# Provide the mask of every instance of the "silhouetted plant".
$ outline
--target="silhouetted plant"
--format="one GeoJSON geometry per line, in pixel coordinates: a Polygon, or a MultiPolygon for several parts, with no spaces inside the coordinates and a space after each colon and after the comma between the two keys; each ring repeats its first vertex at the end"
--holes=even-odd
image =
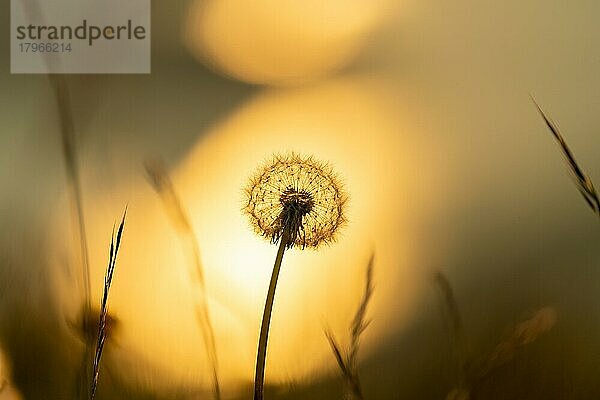
{"type": "Polygon", "coordinates": [[[533,343],[542,335],[551,330],[556,324],[558,316],[556,310],[551,307],[543,307],[535,312],[531,317],[520,322],[511,328],[506,336],[498,343],[494,349],[483,358],[471,366],[467,372],[466,380],[462,382],[447,395],[446,400],[474,400],[481,398],[480,393],[483,387],[492,380],[501,367],[506,365],[516,358],[519,353],[524,347],[533,343]]]}
{"type": "Polygon", "coordinates": [[[557,125],[548,117],[532,96],[533,101],[549,129],[558,143],[572,175],[577,188],[590,208],[600,217],[600,198],[590,178],[583,171],[575,159],[573,154],[559,130],[557,125]]]}
{"type": "Polygon", "coordinates": [[[116,238],[113,230],[109,252],[109,260],[104,281],[103,294],[101,302],[99,322],[98,323],[98,333],[93,364],[93,368],[92,379],[89,398],[94,399],[97,387],[101,360],[107,335],[108,300],[110,288],[111,287],[118,253],[120,246],[124,225],[126,214],[126,210],[117,231],[116,238]]]}
{"type": "Polygon", "coordinates": [[[465,385],[465,381],[469,359],[468,347],[462,321],[459,307],[451,283],[445,274],[438,270],[433,272],[431,279],[434,286],[440,296],[442,312],[445,320],[452,348],[456,361],[457,380],[459,386],[465,385]]]}
{"type": "Polygon", "coordinates": [[[156,160],[146,162],[145,168],[151,185],[159,195],[174,227],[177,229],[189,249],[190,257],[193,262],[200,286],[200,294],[198,310],[198,320],[207,353],[212,370],[213,386],[213,393],[215,400],[220,400],[221,394],[218,370],[218,360],[215,335],[209,310],[204,271],[201,260],[199,243],[187,213],[184,208],[162,161],[156,160]]]}
{"type": "Polygon", "coordinates": [[[369,325],[371,321],[366,318],[367,309],[373,293],[373,280],[374,254],[372,254],[367,265],[364,290],[362,297],[354,317],[350,326],[350,343],[346,352],[343,352],[341,347],[331,330],[326,329],[325,333],[343,377],[346,385],[347,397],[350,399],[363,400],[364,398],[358,372],[358,363],[357,358],[360,342],[361,335],[369,325]]]}
{"type": "Polygon", "coordinates": [[[339,229],[345,222],[344,209],[347,201],[347,197],[339,180],[328,165],[319,162],[310,157],[303,157],[293,153],[286,155],[277,155],[257,171],[246,188],[246,205],[244,209],[256,233],[267,238],[274,244],[279,244],[278,250],[270,282],[262,320],[257,355],[254,388],[254,400],[262,400],[264,393],[264,376],[269,328],[277,281],[285,250],[294,247],[302,249],[308,247],[316,249],[323,244],[333,242],[339,229]]]}

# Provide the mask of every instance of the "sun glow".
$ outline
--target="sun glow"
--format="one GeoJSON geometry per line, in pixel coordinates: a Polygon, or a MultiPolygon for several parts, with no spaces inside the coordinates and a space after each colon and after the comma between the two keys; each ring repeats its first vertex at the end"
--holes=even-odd
{"type": "Polygon", "coordinates": [[[256,0],[249,2],[230,0],[198,0],[193,2],[188,15],[185,36],[185,41],[192,54],[207,64],[224,73],[246,82],[268,84],[290,84],[314,79],[345,66],[356,57],[374,31],[388,15],[393,2],[389,0],[372,0],[288,1],[256,0]]]}
{"type": "MultiPolygon", "coordinates": [[[[293,150],[330,162],[340,174],[350,198],[347,209],[349,222],[336,243],[316,251],[291,249],[285,255],[276,295],[270,334],[266,378],[269,383],[305,379],[333,368],[335,363],[322,330],[325,325],[337,333],[343,342],[362,289],[366,264],[372,250],[376,252],[375,275],[376,290],[370,313],[374,321],[366,333],[363,349],[364,355],[406,319],[416,289],[414,261],[420,252],[409,238],[418,214],[414,208],[408,213],[410,200],[406,194],[425,190],[432,177],[420,170],[415,174],[415,156],[422,144],[401,134],[404,129],[413,129],[407,116],[391,108],[384,82],[350,76],[298,89],[264,91],[201,137],[194,148],[170,174],[198,237],[216,335],[221,377],[227,390],[252,381],[260,320],[277,246],[255,235],[243,213],[243,187],[258,164],[275,153],[293,150]]],[[[209,385],[209,371],[193,307],[194,276],[182,245],[158,198],[144,179],[140,165],[140,176],[135,188],[127,187],[129,207],[124,239],[111,296],[111,310],[123,321],[119,345],[180,379],[209,385]]],[[[121,207],[122,195],[112,194],[103,201],[96,200],[89,224],[91,260],[105,259],[109,224],[115,217],[112,211],[121,207]]],[[[93,282],[102,282],[103,271],[96,262],[93,272],[93,282]]]]}

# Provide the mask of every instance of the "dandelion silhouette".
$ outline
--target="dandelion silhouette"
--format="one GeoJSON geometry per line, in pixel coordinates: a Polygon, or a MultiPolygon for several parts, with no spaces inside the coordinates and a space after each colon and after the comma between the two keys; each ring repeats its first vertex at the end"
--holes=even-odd
{"type": "Polygon", "coordinates": [[[295,248],[315,248],[333,242],[340,227],[345,223],[344,210],[348,198],[337,176],[328,165],[317,161],[310,157],[303,157],[292,153],[287,155],[276,155],[251,178],[246,190],[247,204],[244,209],[256,233],[267,238],[274,244],[279,244],[278,250],[270,282],[262,320],[257,356],[254,390],[254,400],[263,400],[264,376],[269,326],[277,281],[285,249],[295,248]]]}

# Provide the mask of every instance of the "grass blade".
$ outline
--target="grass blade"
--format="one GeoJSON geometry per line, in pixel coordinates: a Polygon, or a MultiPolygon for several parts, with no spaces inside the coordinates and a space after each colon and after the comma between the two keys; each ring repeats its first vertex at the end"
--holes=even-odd
{"type": "Polygon", "coordinates": [[[532,100],[558,144],[567,163],[578,190],[590,208],[600,217],[600,199],[591,180],[588,175],[585,174],[577,162],[572,152],[568,146],[557,125],[547,115],[532,96],[532,100]]]}
{"type": "Polygon", "coordinates": [[[557,320],[557,313],[555,309],[551,307],[544,307],[539,309],[529,318],[522,321],[511,327],[506,336],[496,345],[494,349],[483,358],[477,365],[470,369],[467,379],[463,384],[456,387],[446,396],[446,400],[465,400],[481,398],[481,393],[488,384],[494,380],[498,371],[516,358],[525,347],[535,342],[541,336],[555,327],[557,320]]]}
{"type": "Polygon", "coordinates": [[[442,309],[447,325],[453,348],[456,352],[458,379],[458,383],[459,387],[465,384],[466,371],[468,362],[468,348],[458,305],[450,282],[446,276],[440,271],[434,271],[432,278],[433,283],[439,294],[441,299],[442,309]]]}
{"type": "Polygon", "coordinates": [[[350,326],[350,343],[345,355],[332,331],[325,328],[325,335],[329,343],[337,363],[340,369],[345,382],[349,399],[362,400],[364,399],[358,373],[358,368],[357,357],[360,346],[360,340],[361,336],[370,324],[370,320],[366,320],[366,314],[373,292],[373,276],[374,254],[372,254],[367,265],[365,283],[363,294],[355,315],[350,326]]]}
{"type": "Polygon", "coordinates": [[[95,396],[98,382],[100,368],[100,364],[107,336],[108,301],[110,288],[112,284],[117,257],[120,246],[127,210],[125,210],[115,238],[114,229],[113,230],[109,251],[109,260],[104,282],[103,294],[101,302],[100,315],[98,326],[98,331],[97,342],[92,366],[93,368],[89,399],[93,400],[95,396]]]}
{"type": "Polygon", "coordinates": [[[488,356],[482,369],[481,376],[487,376],[515,358],[519,351],[525,346],[534,342],[543,334],[551,330],[555,325],[557,321],[557,313],[555,309],[551,307],[545,307],[538,310],[529,318],[524,320],[513,326],[509,332],[488,356]]]}
{"type": "Polygon", "coordinates": [[[188,246],[190,257],[193,261],[200,286],[200,303],[198,309],[198,319],[206,350],[211,366],[213,377],[213,395],[216,400],[220,400],[221,396],[220,386],[218,372],[218,360],[215,335],[210,314],[206,292],[205,276],[201,260],[200,249],[197,238],[195,234],[188,216],[179,198],[162,162],[158,161],[146,162],[145,167],[150,184],[159,195],[168,214],[172,223],[188,246]]]}

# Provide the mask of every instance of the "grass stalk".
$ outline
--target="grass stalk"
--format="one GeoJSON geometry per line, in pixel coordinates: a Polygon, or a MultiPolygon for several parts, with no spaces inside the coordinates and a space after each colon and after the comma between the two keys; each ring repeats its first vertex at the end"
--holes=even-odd
{"type": "Polygon", "coordinates": [[[363,294],[355,315],[350,326],[350,343],[346,354],[343,354],[341,346],[331,331],[326,328],[325,333],[335,358],[343,376],[347,392],[349,398],[357,400],[363,400],[364,398],[362,389],[358,373],[358,364],[357,357],[360,345],[360,339],[362,334],[366,329],[370,323],[366,318],[367,309],[373,293],[373,278],[374,254],[372,254],[367,265],[365,283],[363,294]]]}
{"type": "Polygon", "coordinates": [[[75,221],[78,228],[79,243],[82,266],[82,281],[84,288],[84,293],[85,309],[89,313],[91,306],[91,291],[89,267],[89,259],[86,230],[83,208],[82,194],[80,176],[77,159],[77,149],[75,132],[69,91],[67,83],[63,76],[54,74],[49,77],[56,99],[60,122],[63,155],[69,184],[71,191],[71,196],[73,200],[75,221]]]}
{"type": "Polygon", "coordinates": [[[208,304],[205,276],[201,260],[200,246],[188,216],[179,198],[162,162],[155,161],[146,163],[145,167],[151,185],[161,198],[172,223],[188,246],[190,257],[193,262],[200,286],[200,294],[198,310],[198,321],[212,371],[213,397],[217,400],[221,400],[221,393],[218,369],[218,360],[215,335],[208,304]]]}
{"type": "MultiPolygon", "coordinates": [[[[55,98],[59,119],[59,126],[61,137],[62,151],[65,164],[68,185],[69,185],[74,212],[74,219],[78,231],[79,247],[82,266],[82,282],[84,294],[84,316],[89,315],[91,308],[91,289],[89,267],[89,256],[83,206],[81,183],[78,162],[78,150],[72,109],[69,88],[64,74],[56,74],[48,73],[48,78],[55,98]]],[[[43,20],[42,12],[37,1],[22,1],[22,5],[29,19],[43,20]]],[[[45,62],[49,72],[57,61],[46,55],[45,62]]]]}
{"type": "Polygon", "coordinates": [[[466,378],[468,363],[468,348],[458,304],[455,297],[453,289],[449,280],[441,271],[433,271],[432,281],[440,296],[443,313],[451,341],[455,354],[457,364],[458,380],[459,388],[466,384],[466,378]]]}
{"type": "Polygon", "coordinates": [[[588,205],[597,216],[600,217],[600,198],[591,180],[588,175],[586,175],[575,159],[574,155],[568,146],[558,127],[554,121],[550,119],[533,97],[531,98],[552,134],[559,145],[578,190],[588,205]]]}
{"type": "Polygon", "coordinates": [[[92,369],[92,379],[89,394],[89,399],[93,400],[95,396],[98,382],[100,368],[100,364],[107,336],[108,301],[110,288],[112,284],[117,257],[120,246],[126,215],[126,209],[117,231],[116,238],[113,230],[109,252],[109,260],[104,281],[103,294],[101,302],[100,315],[98,326],[98,333],[92,369]]]}
{"type": "Polygon", "coordinates": [[[479,379],[483,380],[487,377],[491,376],[496,370],[513,360],[524,347],[533,343],[541,336],[553,329],[556,324],[558,319],[558,315],[555,309],[551,307],[544,307],[539,309],[529,318],[525,319],[514,325],[488,356],[485,361],[478,374],[479,379]]]}
{"type": "Polygon", "coordinates": [[[500,369],[516,359],[526,346],[530,345],[543,335],[553,329],[557,322],[557,311],[551,307],[543,307],[535,312],[530,318],[523,320],[512,327],[501,341],[496,345],[494,349],[470,368],[464,382],[456,387],[446,396],[446,400],[475,400],[483,398],[482,394],[495,378],[497,373],[500,369]]]}
{"type": "MultiPolygon", "coordinates": [[[[48,76],[55,96],[59,116],[62,148],[63,155],[72,206],[73,219],[77,229],[81,267],[83,294],[83,309],[81,314],[83,321],[92,319],[91,298],[90,268],[86,229],[83,206],[82,194],[75,129],[73,119],[69,89],[65,77],[57,74],[52,74],[48,76]]],[[[92,358],[93,346],[93,338],[86,336],[82,358],[82,367],[79,373],[78,380],[80,395],[86,399],[91,377],[87,374],[87,366],[92,358]]]]}

